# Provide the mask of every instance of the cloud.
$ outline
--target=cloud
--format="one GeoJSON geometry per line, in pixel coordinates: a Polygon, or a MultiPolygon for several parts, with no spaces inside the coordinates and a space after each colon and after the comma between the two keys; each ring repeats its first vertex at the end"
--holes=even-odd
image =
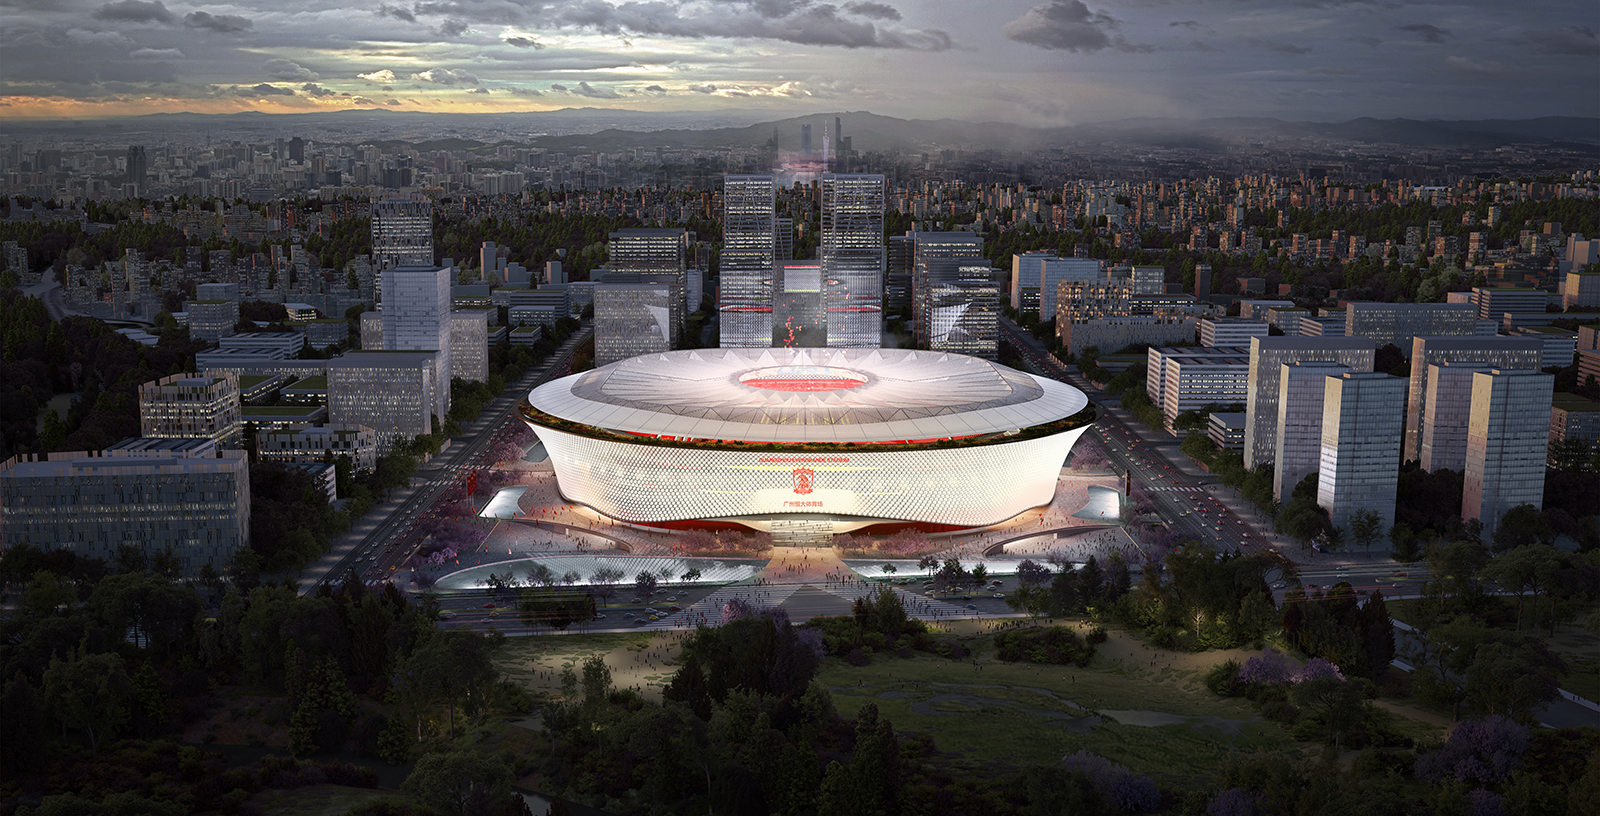
{"type": "Polygon", "coordinates": [[[1443,62],[1446,68],[1454,72],[1469,76],[1485,78],[1501,78],[1506,77],[1514,73],[1512,69],[1500,62],[1491,60],[1475,61],[1467,57],[1455,56],[1449,56],[1443,62]]]}
{"type": "Polygon", "coordinates": [[[480,86],[471,91],[471,93],[476,94],[484,94],[486,95],[490,93],[489,89],[480,86]]]}
{"type": "Polygon", "coordinates": [[[389,17],[408,22],[416,22],[416,17],[412,12],[402,7],[384,5],[380,5],[378,9],[374,14],[380,17],[389,17]]]}
{"type": "Polygon", "coordinates": [[[1169,27],[1173,27],[1184,28],[1192,32],[1207,31],[1211,31],[1210,27],[1194,20],[1184,20],[1182,21],[1176,21],[1169,23],[1169,27]]]}
{"type": "Polygon", "coordinates": [[[1222,50],[1203,41],[1197,40],[1192,42],[1196,51],[1207,52],[1221,52],[1222,50]]]}
{"type": "Polygon", "coordinates": [[[386,84],[397,82],[397,76],[389,69],[382,69],[376,71],[365,73],[358,73],[356,77],[372,82],[386,84]]]}
{"type": "Polygon", "coordinates": [[[642,89],[647,92],[659,94],[664,94],[668,93],[667,89],[659,85],[650,85],[642,89]]]}
{"type": "Polygon", "coordinates": [[[219,33],[237,33],[253,29],[253,22],[247,18],[231,15],[212,15],[202,11],[196,11],[184,16],[184,24],[191,28],[210,30],[219,33]]]}
{"type": "Polygon", "coordinates": [[[290,81],[308,81],[320,79],[320,75],[292,61],[284,59],[270,59],[261,66],[264,73],[272,79],[290,81]]]}
{"type": "Polygon", "coordinates": [[[150,2],[141,2],[141,0],[123,0],[120,2],[110,3],[99,8],[91,15],[96,19],[127,23],[173,23],[177,18],[158,0],[150,2]]]}
{"type": "Polygon", "coordinates": [[[1331,76],[1344,76],[1356,74],[1356,69],[1345,66],[1339,67],[1330,67],[1314,68],[1309,70],[1310,73],[1315,74],[1331,76]]]}
{"type": "MultiPolygon", "coordinates": [[[[104,31],[96,31],[80,28],[70,28],[65,33],[67,40],[76,45],[131,45],[132,41],[126,36],[120,32],[112,30],[104,31]]],[[[16,44],[14,40],[7,44],[16,44]]]]}
{"type": "Polygon", "coordinates": [[[1020,17],[1006,24],[1001,31],[1009,39],[1049,50],[1061,50],[1079,53],[1092,53],[1108,48],[1126,51],[1151,51],[1151,46],[1128,43],[1121,35],[1111,33],[1121,25],[1118,20],[1103,12],[1090,10],[1081,0],[1055,0],[1031,8],[1020,17]]]}
{"type": "Polygon", "coordinates": [[[470,26],[466,23],[462,21],[453,19],[448,19],[438,27],[438,32],[441,36],[454,38],[459,37],[471,30],[470,26]]]}
{"type": "Polygon", "coordinates": [[[460,85],[469,85],[474,86],[480,84],[479,77],[469,72],[455,69],[443,68],[435,68],[412,74],[410,79],[418,81],[449,86],[460,85]]]}
{"type": "Polygon", "coordinates": [[[550,87],[551,90],[557,92],[567,92],[568,88],[564,85],[560,84],[555,84],[553,83],[550,87]]]}
{"type": "Polygon", "coordinates": [[[1259,46],[1269,50],[1294,55],[1302,55],[1311,53],[1311,48],[1289,43],[1282,43],[1258,40],[1254,42],[1259,46]]]}
{"type": "Polygon", "coordinates": [[[389,106],[400,106],[403,104],[397,99],[389,99],[384,102],[384,105],[389,106]]]}
{"type": "Polygon", "coordinates": [[[379,104],[367,97],[361,96],[354,96],[351,100],[354,104],[361,105],[374,105],[379,104]]]}
{"type": "Polygon", "coordinates": [[[1426,41],[1432,43],[1443,43],[1450,34],[1448,30],[1430,24],[1418,23],[1399,26],[1399,30],[1410,32],[1419,35],[1426,41]]]}
{"type": "Polygon", "coordinates": [[[533,88],[517,87],[512,87],[504,89],[515,95],[529,96],[536,97],[544,96],[544,92],[533,88]]]}
{"type": "Polygon", "coordinates": [[[608,88],[598,88],[591,86],[586,82],[580,81],[577,87],[570,90],[572,94],[588,98],[607,99],[612,99],[619,98],[619,94],[615,90],[608,88]]]}
{"type": "Polygon", "coordinates": [[[134,51],[129,54],[130,59],[183,59],[184,55],[181,50],[175,48],[165,49],[142,48],[134,51]]]}
{"type": "Polygon", "coordinates": [[[853,2],[844,4],[843,9],[852,14],[873,19],[897,21],[903,19],[899,11],[888,5],[874,2],[853,2]]]}
{"type": "Polygon", "coordinates": [[[255,97],[279,95],[296,96],[294,89],[278,87],[266,83],[262,83],[248,88],[236,88],[235,93],[240,96],[255,97]]]}
{"type": "Polygon", "coordinates": [[[312,83],[307,83],[302,86],[302,92],[309,96],[321,98],[329,97],[338,95],[338,93],[330,89],[324,88],[312,83]]]}
{"type": "Polygon", "coordinates": [[[693,85],[688,86],[689,90],[696,93],[707,94],[713,94],[718,90],[718,86],[708,83],[707,84],[693,85]]]}
{"type": "Polygon", "coordinates": [[[1574,27],[1570,26],[1548,31],[1532,32],[1525,39],[1545,53],[1584,56],[1600,56],[1600,36],[1592,27],[1574,27]]]}
{"type": "Polygon", "coordinates": [[[532,48],[537,50],[541,50],[546,46],[531,37],[518,35],[520,36],[506,37],[503,41],[509,45],[519,48],[532,48]]]}

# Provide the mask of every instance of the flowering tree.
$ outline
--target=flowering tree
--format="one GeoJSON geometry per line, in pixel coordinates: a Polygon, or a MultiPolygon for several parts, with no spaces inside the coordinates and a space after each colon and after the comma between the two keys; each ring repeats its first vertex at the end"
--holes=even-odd
{"type": "Polygon", "coordinates": [[[901,556],[910,556],[927,551],[931,546],[925,535],[919,531],[913,530],[903,530],[885,538],[878,549],[885,554],[901,556]]]}
{"type": "Polygon", "coordinates": [[[744,618],[753,617],[757,614],[756,609],[741,597],[735,597],[725,602],[721,610],[721,623],[725,625],[744,618]]]}
{"type": "Polygon", "coordinates": [[[683,552],[692,553],[711,553],[719,551],[722,545],[712,533],[706,530],[695,528],[678,535],[674,544],[675,548],[683,552]]]}
{"type": "Polygon", "coordinates": [[[1071,456],[1071,466],[1077,470],[1102,470],[1108,467],[1110,463],[1102,445],[1097,441],[1087,436],[1080,439],[1073,448],[1071,456]]]}
{"type": "Polygon", "coordinates": [[[1464,721],[1458,724],[1446,742],[1439,750],[1420,756],[1413,765],[1416,776],[1427,781],[1438,781],[1447,777],[1469,782],[1494,783],[1502,781],[1522,765],[1522,757],[1529,745],[1529,731],[1527,727],[1500,715],[1492,715],[1482,719],[1464,721]]]}
{"type": "Polygon", "coordinates": [[[1137,775],[1126,767],[1099,756],[1081,751],[1062,759],[1062,768],[1070,773],[1084,773],[1091,779],[1097,792],[1119,810],[1127,812],[1142,812],[1155,809],[1160,803],[1160,795],[1154,782],[1148,777],[1137,775]]]}
{"type": "Polygon", "coordinates": [[[1292,681],[1297,684],[1326,677],[1331,677],[1342,681],[1346,679],[1337,666],[1319,657],[1313,657],[1308,659],[1302,668],[1294,674],[1292,681]]]}
{"type": "Polygon", "coordinates": [[[1239,671],[1238,680],[1242,683],[1256,683],[1266,685],[1284,685],[1293,681],[1295,672],[1288,658],[1280,652],[1269,647],[1260,654],[1249,659],[1239,671]]]}

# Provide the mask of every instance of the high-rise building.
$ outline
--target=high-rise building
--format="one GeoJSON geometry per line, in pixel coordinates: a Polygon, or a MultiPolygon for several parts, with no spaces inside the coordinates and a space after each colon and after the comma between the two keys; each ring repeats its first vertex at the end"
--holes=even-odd
{"type": "Polygon", "coordinates": [[[639,355],[669,351],[676,344],[677,334],[672,318],[677,292],[675,287],[667,281],[630,283],[616,283],[604,279],[594,290],[594,365],[601,366],[639,355]]]}
{"type": "Polygon", "coordinates": [[[690,305],[687,300],[688,292],[688,232],[682,228],[628,228],[611,232],[608,238],[608,273],[622,275],[639,275],[639,282],[665,282],[675,286],[676,300],[671,306],[672,338],[676,339],[681,334],[690,305]]]}
{"type": "Polygon", "coordinates": [[[1371,341],[1364,338],[1273,337],[1251,337],[1249,382],[1246,400],[1247,423],[1244,462],[1249,470],[1271,461],[1276,447],[1279,385],[1278,380],[1284,363],[1314,361],[1330,361],[1345,365],[1353,372],[1369,372],[1374,369],[1375,347],[1371,341]]]}
{"type": "Polygon", "coordinates": [[[1421,441],[1426,426],[1427,384],[1430,366],[1441,363],[1483,363],[1495,368],[1537,370],[1541,365],[1543,343],[1539,340],[1524,338],[1436,337],[1418,336],[1412,339],[1403,457],[1406,461],[1419,460],[1421,441]]]}
{"type": "Polygon", "coordinates": [[[1420,461],[1424,471],[1445,470],[1463,471],[1465,463],[1474,373],[1491,369],[1487,363],[1455,361],[1431,365],[1427,376],[1426,399],[1420,431],[1420,461]]]}
{"type": "Polygon", "coordinates": [[[1042,277],[1040,264],[1043,259],[1056,257],[1053,252],[1037,251],[1012,255],[1012,269],[1009,290],[1011,307],[1021,312],[1033,312],[1043,314],[1040,310],[1041,282],[1042,277]]]}
{"type": "Polygon", "coordinates": [[[1487,320],[1500,321],[1504,313],[1537,313],[1545,311],[1549,301],[1549,294],[1543,290],[1529,287],[1473,287],[1472,292],[1473,303],[1477,305],[1477,318],[1487,320]]]}
{"type": "MultiPolygon", "coordinates": [[[[964,261],[982,258],[983,237],[971,232],[924,232],[911,232],[912,245],[912,331],[919,347],[928,347],[932,330],[928,322],[928,312],[930,308],[931,288],[936,281],[950,281],[963,277],[958,271],[964,261]]],[[[980,265],[987,269],[989,263],[985,261],[980,265]]]]}
{"type": "Polygon", "coordinates": [[[1252,337],[1269,337],[1268,325],[1264,320],[1258,319],[1215,317],[1200,319],[1199,324],[1200,345],[1206,347],[1247,345],[1252,337]]]}
{"type": "MultiPolygon", "coordinates": [[[[371,239],[374,268],[379,271],[398,266],[429,267],[434,266],[432,211],[432,201],[422,194],[389,194],[371,200],[371,239]]],[[[380,282],[380,291],[376,293],[378,310],[383,308],[384,300],[380,282]]]]}
{"type": "Polygon", "coordinates": [[[488,347],[489,325],[494,313],[486,308],[451,311],[449,352],[452,378],[459,378],[466,381],[488,381],[488,347]]]}
{"type": "Polygon", "coordinates": [[[383,350],[388,351],[438,351],[438,381],[444,385],[435,391],[436,403],[433,410],[442,422],[450,407],[449,381],[453,371],[451,360],[451,313],[453,302],[452,285],[456,277],[454,267],[424,267],[400,266],[383,270],[382,276],[387,308],[382,312],[383,330],[383,350]]]}
{"type": "Polygon", "coordinates": [[[801,124],[801,153],[807,156],[811,155],[813,151],[812,128],[811,124],[801,124]]]}
{"type": "Polygon", "coordinates": [[[379,454],[385,453],[402,440],[432,432],[432,418],[439,400],[435,394],[440,387],[438,374],[441,369],[438,351],[363,351],[350,352],[328,361],[328,421],[333,424],[367,426],[378,434],[379,454]]]}
{"type": "MultiPolygon", "coordinates": [[[[1102,271],[1098,260],[1086,258],[1059,258],[1051,256],[1039,259],[1039,311],[1041,322],[1058,313],[1058,299],[1062,282],[1095,281],[1109,281],[1102,271]]],[[[1121,279],[1113,282],[1124,285],[1130,297],[1137,292],[1132,279],[1121,279]]]]}
{"type": "Polygon", "coordinates": [[[1212,279],[1212,266],[1205,264],[1197,264],[1195,268],[1195,282],[1194,295],[1197,300],[1204,302],[1210,299],[1212,279]]]}
{"type": "Polygon", "coordinates": [[[201,299],[189,301],[186,305],[190,333],[193,338],[214,342],[234,333],[239,319],[239,305],[238,300],[201,299]]]}
{"type": "Polygon", "coordinates": [[[1378,515],[1380,534],[1384,534],[1393,526],[1403,430],[1402,411],[1406,395],[1406,380],[1383,373],[1382,372],[1349,372],[1327,378],[1324,398],[1317,500],[1319,505],[1328,511],[1333,527],[1348,530],[1354,512],[1371,511],[1378,515]]]}
{"type": "Polygon", "coordinates": [[[724,203],[723,246],[720,257],[719,314],[721,346],[743,348],[773,346],[773,283],[775,260],[775,211],[776,183],[773,175],[729,175],[724,177],[723,198],[724,203]]]}
{"type": "Polygon", "coordinates": [[[997,273],[984,259],[943,259],[934,263],[938,267],[956,264],[953,277],[942,274],[930,274],[926,313],[927,345],[930,350],[950,352],[992,360],[998,359],[998,324],[1000,297],[997,273]]]}
{"type": "Polygon", "coordinates": [[[142,435],[151,438],[208,438],[227,448],[239,448],[241,432],[241,402],[237,378],[230,375],[211,377],[193,373],[173,375],[142,384],[139,389],[139,409],[142,435]]]}
{"type": "MultiPolygon", "coordinates": [[[[1185,411],[1204,409],[1208,405],[1224,406],[1244,401],[1248,385],[1249,358],[1242,348],[1233,347],[1230,354],[1189,355],[1185,354],[1160,354],[1162,368],[1159,400],[1153,400],[1162,410],[1165,428],[1172,431],[1179,415],[1185,411]]],[[[1206,351],[1224,351],[1224,349],[1209,349],[1206,351]]]]}
{"type": "Polygon", "coordinates": [[[821,201],[820,258],[827,283],[828,347],[869,348],[881,346],[883,281],[886,265],[884,224],[885,182],[883,175],[825,173],[820,180],[821,201]]]}
{"type": "Polygon", "coordinates": [[[1299,482],[1309,475],[1318,471],[1321,459],[1322,429],[1325,389],[1330,377],[1350,372],[1347,366],[1328,361],[1308,361],[1285,364],[1280,368],[1277,435],[1275,442],[1273,496],[1279,503],[1287,503],[1299,482]]]}
{"type": "Polygon", "coordinates": [[[171,549],[186,576],[196,576],[207,563],[219,572],[239,547],[250,545],[250,499],[248,455],[242,450],[220,450],[211,439],[129,439],[100,452],[81,451],[19,456],[0,464],[0,538],[8,543],[27,542],[42,550],[69,550],[81,558],[114,559],[119,546],[130,545],[150,555],[171,549]]]}
{"type": "Polygon", "coordinates": [[[1462,518],[1481,520],[1485,538],[1491,538],[1505,512],[1523,503],[1542,508],[1548,445],[1549,416],[1553,391],[1553,375],[1535,370],[1496,369],[1474,372],[1465,467],[1462,518]]]}
{"type": "Polygon", "coordinates": [[[148,165],[146,153],[143,146],[135,145],[127,149],[126,163],[127,183],[143,188],[146,181],[148,165]]]}
{"type": "Polygon", "coordinates": [[[886,241],[885,309],[896,312],[903,312],[911,307],[915,243],[911,233],[899,236],[889,236],[886,241]]]}
{"type": "Polygon", "coordinates": [[[1345,312],[1345,335],[1366,337],[1373,340],[1378,346],[1393,344],[1403,348],[1416,336],[1437,336],[1470,337],[1475,335],[1477,315],[1472,304],[1350,302],[1345,312]]]}

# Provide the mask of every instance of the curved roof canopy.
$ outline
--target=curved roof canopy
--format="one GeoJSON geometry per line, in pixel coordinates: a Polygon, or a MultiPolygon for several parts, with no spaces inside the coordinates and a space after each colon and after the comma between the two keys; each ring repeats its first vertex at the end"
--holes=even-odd
{"type": "Polygon", "coordinates": [[[675,351],[632,357],[595,370],[549,382],[531,391],[529,401],[536,409],[562,419],[615,432],[676,438],[760,442],[824,443],[913,441],[1001,433],[1051,422],[1076,414],[1089,403],[1082,392],[1070,386],[965,355],[898,349],[729,349],[675,351]]]}

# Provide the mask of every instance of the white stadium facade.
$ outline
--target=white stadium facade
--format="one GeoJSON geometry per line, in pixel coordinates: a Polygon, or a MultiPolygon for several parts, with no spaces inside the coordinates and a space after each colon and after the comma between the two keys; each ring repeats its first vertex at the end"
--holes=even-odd
{"type": "Polygon", "coordinates": [[[1094,409],[1079,389],[973,357],[913,349],[697,349],[639,356],[538,386],[522,406],[523,417],[546,445],[563,496],[614,519],[634,523],[719,520],[754,526],[788,518],[830,519],[853,528],[872,522],[910,522],[952,527],[983,527],[1051,502],[1065,457],[1094,419],[1094,409]]]}

